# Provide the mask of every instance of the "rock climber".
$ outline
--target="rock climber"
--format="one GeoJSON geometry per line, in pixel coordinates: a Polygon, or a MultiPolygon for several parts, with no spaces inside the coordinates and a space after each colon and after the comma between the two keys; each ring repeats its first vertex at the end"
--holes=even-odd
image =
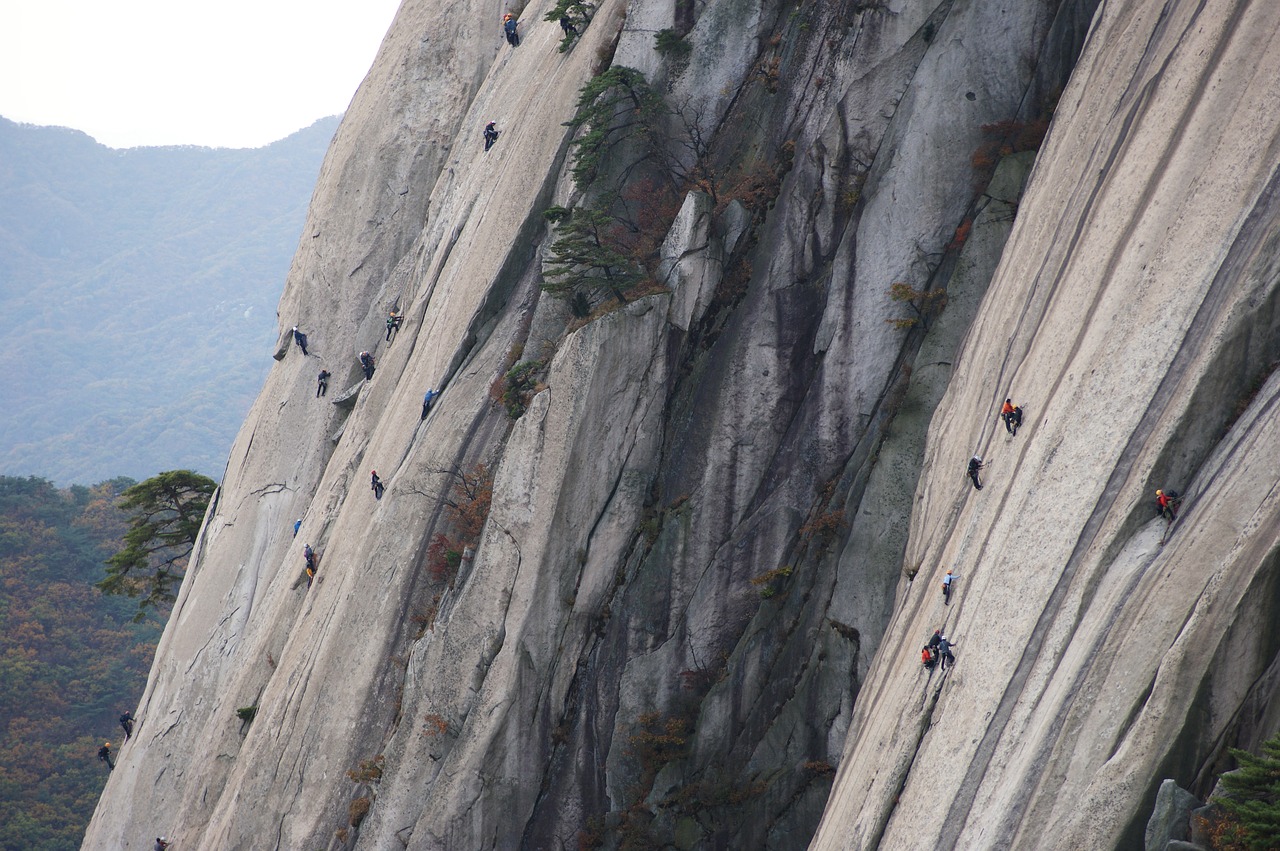
{"type": "Polygon", "coordinates": [[[975,489],[982,490],[983,486],[980,480],[979,473],[985,466],[980,456],[974,455],[968,462],[967,473],[971,480],[975,489]]]}
{"type": "Polygon", "coordinates": [[[938,649],[938,654],[940,665],[940,670],[945,671],[948,666],[948,661],[954,666],[955,658],[950,649],[956,644],[944,635],[940,635],[938,649]]]}
{"type": "Polygon", "coordinates": [[[1010,415],[1010,421],[1012,425],[1012,433],[1015,437],[1023,421],[1023,409],[1019,406],[1015,405],[1010,415]]]}
{"type": "Polygon", "coordinates": [[[293,536],[296,537],[302,523],[302,519],[297,519],[293,526],[293,536]]]}
{"type": "Polygon", "coordinates": [[[165,851],[169,846],[171,844],[162,837],[157,837],[155,843],[153,851],[165,851]]]}
{"type": "Polygon", "coordinates": [[[942,581],[942,592],[944,599],[944,605],[948,605],[952,590],[952,584],[954,579],[953,572],[948,569],[942,581]]]}
{"type": "Polygon", "coordinates": [[[571,37],[577,38],[579,34],[567,12],[559,18],[559,24],[563,31],[566,38],[571,37]]]}
{"type": "Polygon", "coordinates": [[[297,326],[293,326],[292,332],[295,343],[300,347],[303,352],[304,356],[308,356],[307,345],[307,337],[305,333],[301,332],[297,326]]]}
{"type": "Polygon", "coordinates": [[[1012,435],[1016,435],[1016,427],[1014,423],[1015,411],[1020,410],[1013,405],[1010,398],[1006,398],[1001,410],[1000,416],[1004,423],[1007,431],[1012,435]]]}
{"type": "Polygon", "coordinates": [[[304,551],[303,551],[305,566],[305,574],[307,578],[307,587],[311,587],[312,581],[317,571],[317,560],[315,552],[309,544],[304,544],[304,551]]]}
{"type": "Polygon", "coordinates": [[[386,321],[386,336],[385,341],[390,342],[394,333],[401,327],[403,316],[392,309],[386,321]]]}
{"type": "Polygon", "coordinates": [[[1159,488],[1156,492],[1156,501],[1159,514],[1166,519],[1167,522],[1172,523],[1176,518],[1180,502],[1179,494],[1175,491],[1166,491],[1159,488]]]}
{"type": "Polygon", "coordinates": [[[935,630],[935,631],[928,641],[927,646],[932,649],[936,649],[940,643],[941,639],[941,634],[940,630],[935,630]]]}
{"type": "Polygon", "coordinates": [[[98,751],[98,759],[107,764],[109,771],[114,769],[114,765],[111,756],[110,742],[104,742],[103,746],[98,751]]]}
{"type": "Polygon", "coordinates": [[[431,406],[434,400],[439,394],[438,392],[432,389],[428,389],[424,395],[423,403],[421,413],[420,421],[425,419],[429,412],[431,406]]]}
{"type": "Polygon", "coordinates": [[[317,386],[316,397],[318,398],[327,395],[328,379],[332,376],[329,371],[322,369],[319,373],[317,379],[317,386]]]}
{"type": "Polygon", "coordinates": [[[922,665],[927,669],[932,669],[936,666],[937,659],[935,651],[931,646],[925,645],[922,649],[922,665]]]}
{"type": "Polygon", "coordinates": [[[382,498],[384,490],[384,486],[375,469],[371,473],[371,488],[375,496],[375,499],[379,500],[382,498]]]}
{"type": "Polygon", "coordinates": [[[119,722],[126,735],[126,740],[130,740],[134,724],[134,719],[130,711],[127,711],[119,717],[119,722]]]}
{"type": "Polygon", "coordinates": [[[485,143],[485,149],[486,153],[493,145],[499,137],[499,132],[495,127],[495,122],[491,121],[485,127],[483,132],[485,143]]]}
{"type": "Polygon", "coordinates": [[[362,351],[359,356],[359,361],[363,369],[366,380],[371,380],[374,373],[375,365],[374,357],[367,351],[362,351]]]}
{"type": "Polygon", "coordinates": [[[503,15],[503,26],[506,38],[509,44],[514,47],[520,45],[520,38],[517,31],[518,21],[510,12],[503,15]]]}

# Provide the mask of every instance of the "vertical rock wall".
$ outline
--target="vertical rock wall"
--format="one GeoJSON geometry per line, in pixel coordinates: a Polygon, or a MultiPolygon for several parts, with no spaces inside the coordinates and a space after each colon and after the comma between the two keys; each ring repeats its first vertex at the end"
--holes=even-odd
{"type": "Polygon", "coordinates": [[[1277,362],[1277,159],[1280,125],[1275,86],[1280,60],[1275,44],[1280,11],[1266,3],[1137,2],[1102,6],[1087,49],[1062,100],[999,270],[964,344],[945,397],[934,416],[905,557],[934,588],[946,568],[960,576],[951,607],[905,582],[882,648],[854,711],[845,754],[814,848],[1137,847],[1160,779],[1169,776],[1204,795],[1225,745],[1256,742],[1273,731],[1277,544],[1276,455],[1259,449],[1274,439],[1275,378],[1263,383],[1277,362]],[[945,674],[923,672],[911,654],[937,627],[957,641],[957,665],[945,674]],[[1156,488],[1180,489],[1187,499],[1171,529],[1151,509],[1156,488]],[[1026,406],[1027,426],[1010,438],[993,418],[1006,394],[1026,406]],[[974,451],[989,462],[983,491],[970,489],[960,473],[974,451]]]}
{"type": "Polygon", "coordinates": [[[138,713],[141,720],[86,835],[86,847],[137,848],[163,832],[183,847],[534,848],[635,843],[684,847],[804,847],[840,769],[818,844],[850,847],[978,844],[1033,847],[1040,824],[1086,844],[1119,844],[1164,766],[1198,773],[1227,738],[1248,736],[1234,719],[1270,651],[1237,638],[1229,624],[1265,617],[1267,503],[1247,504],[1270,469],[1241,463],[1268,434],[1267,389],[1218,449],[1229,397],[1272,361],[1270,12],[1261,3],[1117,3],[1102,10],[1084,75],[1069,87],[1025,201],[1018,200],[1032,153],[1007,156],[1048,111],[1091,21],[1092,2],[958,3],[605,2],[568,53],[543,1],[522,9],[523,45],[504,45],[495,5],[407,0],[330,151],[282,303],[279,360],[237,442],[138,713]],[[658,290],[582,325],[538,289],[548,240],[542,210],[582,200],[565,171],[577,92],[609,60],[643,70],[709,143],[717,197],[689,192],[666,240],[658,290]],[[438,571],[437,535],[456,535],[456,483],[483,463],[492,474],[492,505],[482,532],[450,578],[438,571]],[[1195,512],[1161,551],[1140,505],[1155,482],[1191,482],[1195,512]],[[945,678],[917,671],[918,642],[942,624],[959,635],[962,666],[945,678]],[[516,421],[495,400],[513,363],[545,360],[541,383],[516,421]],[[1227,566],[1206,586],[1231,615],[1167,608],[1163,596],[1204,577],[1205,558],[1227,566]],[[947,293],[948,305],[906,329],[887,321],[916,315],[889,295],[892,284],[947,293]],[[1013,443],[994,435],[994,402],[1011,392],[1027,404],[1029,428],[1013,443]],[[1187,751],[1162,747],[1157,721],[1177,709],[1215,720],[1180,726],[1187,751]],[[976,498],[961,470],[974,450],[992,458],[992,484],[976,498]],[[1074,783],[1103,819],[1054,803],[1054,783],[1074,783]],[[671,26],[690,48],[687,61],[654,50],[654,32],[671,26]],[[947,566],[962,576],[957,604],[943,609],[935,584],[947,566]],[[298,584],[304,542],[322,552],[316,585],[298,584]],[[315,357],[303,358],[282,336],[295,322],[309,332],[315,357]],[[1138,635],[1160,635],[1170,662],[1139,657],[1138,635]],[[1251,515],[1235,538],[1195,533],[1194,515],[1231,529],[1251,515]],[[1241,675],[1183,677],[1244,655],[1241,675]],[[354,357],[364,349],[378,357],[374,379],[363,383],[354,357]],[[1016,215],[1018,223],[994,290],[983,296],[1016,215]],[[919,835],[894,801],[931,814],[919,835]],[[334,372],[329,400],[313,396],[320,367],[334,372]],[[388,344],[382,322],[395,306],[405,325],[388,344]],[[493,119],[503,135],[485,154],[479,130],[493,119]],[[418,414],[424,390],[444,387],[429,417],[418,414]],[[1153,564],[1184,571],[1174,585],[1157,583],[1153,564]],[[373,468],[388,486],[379,502],[366,486],[373,468]],[[1102,399],[1107,415],[1079,422],[1102,399]]]}

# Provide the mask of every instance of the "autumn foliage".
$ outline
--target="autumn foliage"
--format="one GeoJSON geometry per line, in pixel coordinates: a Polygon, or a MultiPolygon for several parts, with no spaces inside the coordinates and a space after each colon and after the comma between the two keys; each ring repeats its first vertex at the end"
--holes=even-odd
{"type": "Polygon", "coordinates": [[[991,172],[1002,157],[1025,151],[1038,150],[1046,135],[1049,125],[1049,117],[1043,117],[1033,121],[1025,121],[1008,119],[981,126],[981,132],[983,140],[974,152],[971,158],[972,166],[979,172],[991,172]]]}
{"type": "MultiPolygon", "coordinates": [[[[0,680],[0,715],[6,722],[0,742],[0,849],[77,849],[108,774],[95,755],[103,742],[109,740],[116,755],[128,748],[116,720],[123,711],[135,710],[160,633],[157,623],[133,624],[134,602],[122,597],[105,597],[93,587],[105,574],[105,560],[120,545],[128,519],[114,505],[131,480],[118,479],[90,488],[77,486],[62,490],[41,479],[0,477],[0,680]]],[[[135,729],[135,737],[147,728],[145,715],[135,729]]]]}
{"type": "Polygon", "coordinates": [[[493,493],[493,476],[484,464],[476,464],[468,471],[457,470],[447,471],[453,479],[444,500],[449,528],[448,532],[438,532],[430,541],[427,552],[427,566],[433,581],[451,584],[457,574],[465,548],[473,548],[479,543],[480,535],[488,515],[493,493]]]}

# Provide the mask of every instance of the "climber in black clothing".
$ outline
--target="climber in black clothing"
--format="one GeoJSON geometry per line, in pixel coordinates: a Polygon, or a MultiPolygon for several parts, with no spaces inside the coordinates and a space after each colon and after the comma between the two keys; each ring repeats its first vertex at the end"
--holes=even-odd
{"type": "Polygon", "coordinates": [[[495,129],[495,122],[490,121],[486,126],[483,133],[485,142],[485,149],[486,153],[493,145],[499,137],[499,132],[495,129]]]}
{"type": "Polygon", "coordinates": [[[359,357],[359,361],[363,369],[366,380],[371,380],[375,368],[373,356],[369,352],[365,351],[360,353],[359,357]]]}
{"type": "Polygon", "coordinates": [[[518,21],[512,14],[508,13],[503,18],[505,35],[508,42],[511,46],[519,46],[520,40],[517,30],[518,21]]]}
{"type": "Polygon", "coordinates": [[[971,479],[975,489],[981,490],[983,486],[980,480],[979,471],[986,466],[979,455],[974,455],[968,463],[968,475],[971,479]]]}
{"type": "Polygon", "coordinates": [[[131,712],[127,711],[119,717],[119,722],[126,735],[126,740],[132,737],[131,736],[134,725],[134,720],[131,712]]]}
{"type": "Polygon", "coordinates": [[[318,375],[318,382],[316,394],[317,398],[327,395],[328,380],[331,376],[330,372],[322,369],[318,375]]]}
{"type": "Polygon", "coordinates": [[[108,765],[109,772],[115,767],[111,757],[110,742],[105,742],[103,746],[98,751],[98,759],[108,765]]]}
{"type": "Polygon", "coordinates": [[[577,30],[569,16],[566,14],[560,17],[559,23],[566,37],[576,37],[579,35],[577,30]]]}
{"type": "Polygon", "coordinates": [[[307,336],[299,330],[297,326],[293,326],[292,332],[295,343],[300,347],[303,352],[304,356],[308,356],[307,345],[307,336]]]}
{"type": "Polygon", "coordinates": [[[375,499],[379,500],[382,498],[384,490],[384,486],[375,470],[371,472],[371,487],[375,496],[375,499]]]}

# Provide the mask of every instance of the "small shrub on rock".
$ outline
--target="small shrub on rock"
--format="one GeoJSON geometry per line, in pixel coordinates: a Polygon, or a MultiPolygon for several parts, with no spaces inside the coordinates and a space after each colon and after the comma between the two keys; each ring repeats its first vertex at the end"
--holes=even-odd
{"type": "Polygon", "coordinates": [[[504,390],[502,394],[501,401],[511,419],[517,419],[525,413],[529,402],[536,391],[544,366],[543,361],[523,361],[513,366],[504,376],[504,390]]]}
{"type": "Polygon", "coordinates": [[[367,815],[371,807],[371,799],[365,796],[361,796],[353,800],[349,806],[349,824],[353,827],[358,827],[367,815]]]}
{"type": "Polygon", "coordinates": [[[346,771],[348,778],[357,783],[379,783],[383,775],[384,756],[380,754],[370,759],[362,760],[357,768],[346,771]]]}
{"type": "Polygon", "coordinates": [[[655,33],[655,49],[660,55],[674,63],[678,63],[687,59],[691,51],[691,45],[674,29],[664,29],[655,33]]]}
{"type": "Polygon", "coordinates": [[[927,331],[930,321],[945,308],[947,301],[947,293],[944,289],[918,290],[904,282],[893,283],[888,291],[891,299],[907,305],[915,315],[908,317],[885,319],[886,322],[901,330],[907,330],[921,324],[927,331]]]}

